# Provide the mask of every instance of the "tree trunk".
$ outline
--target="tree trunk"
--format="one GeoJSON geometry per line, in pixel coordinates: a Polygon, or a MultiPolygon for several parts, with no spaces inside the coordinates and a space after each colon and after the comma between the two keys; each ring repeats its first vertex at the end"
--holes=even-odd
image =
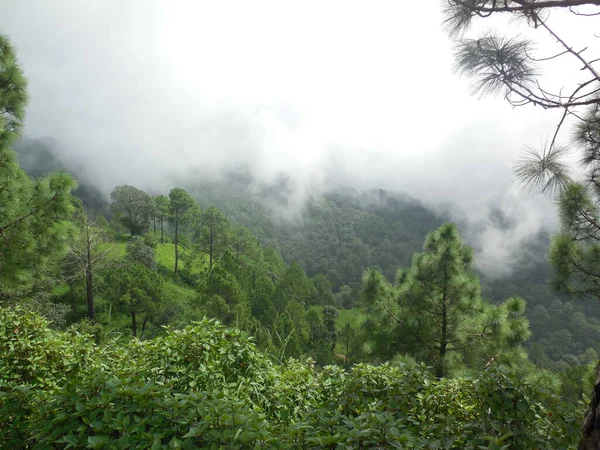
{"type": "Polygon", "coordinates": [[[161,216],[160,224],[161,222],[161,244],[165,243],[164,242],[164,220],[161,216]]]}
{"type": "Polygon", "coordinates": [[[209,248],[209,269],[212,269],[213,265],[213,259],[214,243],[213,230],[212,227],[210,231],[209,248]]]}
{"type": "Polygon", "coordinates": [[[445,360],[447,351],[448,339],[448,272],[447,264],[444,268],[444,281],[443,288],[441,317],[442,321],[441,328],[441,333],[439,351],[439,358],[436,370],[436,377],[439,379],[444,377],[446,373],[445,360]]]}
{"type": "Polygon", "coordinates": [[[133,337],[137,337],[137,330],[136,315],[135,311],[130,311],[132,322],[132,331],[133,337]]]}
{"type": "Polygon", "coordinates": [[[176,215],[175,222],[175,243],[174,241],[175,247],[175,261],[174,272],[174,276],[176,279],[178,272],[178,218],[176,215]]]}
{"type": "Polygon", "coordinates": [[[154,215],[153,220],[153,232],[156,233],[156,218],[154,215]]]}
{"type": "Polygon", "coordinates": [[[86,299],[88,311],[88,315],[91,321],[95,321],[95,309],[93,291],[93,269],[92,265],[91,244],[89,232],[89,224],[86,219],[85,227],[86,237],[86,256],[85,267],[86,289],[86,299]]]}
{"type": "Polygon", "coordinates": [[[345,364],[347,367],[349,359],[348,358],[349,349],[350,339],[348,336],[346,339],[346,345],[345,360],[345,364]]]}
{"type": "Polygon", "coordinates": [[[442,333],[440,342],[439,353],[439,360],[436,369],[436,378],[443,378],[445,374],[445,360],[447,349],[447,311],[446,298],[443,298],[442,303],[442,333]]]}
{"type": "Polygon", "coordinates": [[[95,321],[95,309],[93,291],[93,275],[90,267],[86,272],[86,298],[87,302],[88,314],[90,320],[95,321]]]}
{"type": "MultiPolygon", "coordinates": [[[[225,315],[225,320],[224,322],[226,326],[230,326],[231,324],[232,308],[231,306],[232,300],[230,295],[225,295],[225,300],[228,307],[228,312],[226,316],[225,315]]],[[[221,287],[221,283],[219,280],[219,288],[221,287]]]]}
{"type": "Polygon", "coordinates": [[[589,404],[585,417],[583,425],[583,436],[579,444],[578,450],[593,450],[600,449],[600,374],[599,370],[600,366],[596,367],[597,374],[594,386],[594,391],[589,404]]]}
{"type": "Polygon", "coordinates": [[[148,322],[148,315],[146,312],[146,314],[143,321],[142,326],[141,332],[141,336],[142,340],[144,338],[144,334],[147,322],[148,322]]]}

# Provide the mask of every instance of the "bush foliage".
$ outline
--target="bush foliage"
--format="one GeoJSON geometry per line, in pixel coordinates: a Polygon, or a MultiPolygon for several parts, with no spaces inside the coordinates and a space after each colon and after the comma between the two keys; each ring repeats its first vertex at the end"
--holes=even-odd
{"type": "Polygon", "coordinates": [[[0,448],[85,448],[128,449],[199,448],[360,448],[493,449],[518,448],[555,449],[572,448],[578,440],[579,411],[539,384],[530,384],[511,374],[498,371],[484,373],[478,378],[433,378],[427,368],[416,363],[378,366],[358,365],[349,371],[333,365],[317,371],[310,360],[276,364],[260,352],[244,333],[227,328],[210,319],[179,330],[166,329],[166,333],[149,341],[109,342],[101,346],[91,337],[74,330],[62,332],[49,329],[44,318],[21,308],[1,308],[0,313],[0,448]]]}

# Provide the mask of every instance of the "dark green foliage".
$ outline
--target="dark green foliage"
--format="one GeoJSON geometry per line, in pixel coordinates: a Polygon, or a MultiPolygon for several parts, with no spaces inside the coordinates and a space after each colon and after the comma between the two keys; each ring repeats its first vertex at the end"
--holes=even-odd
{"type": "Polygon", "coordinates": [[[47,278],[38,280],[31,285],[17,290],[7,291],[0,293],[0,303],[4,306],[19,306],[34,312],[40,315],[46,319],[51,327],[59,329],[64,328],[67,322],[67,317],[71,311],[70,305],[55,301],[51,293],[52,289],[58,284],[58,280],[48,277],[47,278]]]}
{"type": "Polygon", "coordinates": [[[345,309],[349,309],[357,305],[359,296],[356,289],[352,289],[351,287],[346,285],[342,285],[339,290],[334,296],[334,301],[336,305],[340,307],[345,309]]]}
{"type": "Polygon", "coordinates": [[[265,185],[243,173],[228,173],[222,182],[196,184],[189,190],[204,204],[213,204],[226,214],[232,221],[251,230],[264,245],[271,246],[280,252],[286,262],[295,262],[304,268],[309,276],[323,274],[329,279],[335,292],[344,284],[358,290],[362,274],[367,267],[379,266],[388,278],[393,278],[397,268],[410,264],[413,253],[419,250],[427,232],[439,226],[443,221],[416,200],[404,195],[378,190],[360,192],[347,188],[336,189],[319,196],[309,198],[298,212],[299,216],[290,221],[281,217],[281,209],[276,206],[280,200],[286,206],[287,199],[273,199],[273,195],[286,195],[284,190],[278,190],[278,184],[265,185]]]}
{"type": "Polygon", "coordinates": [[[334,301],[332,290],[333,288],[331,281],[326,276],[321,274],[316,274],[312,279],[314,285],[316,289],[316,294],[314,298],[315,299],[311,299],[311,304],[320,305],[333,305],[334,301]]]}
{"type": "Polygon", "coordinates": [[[8,39],[0,34],[0,289],[5,292],[31,283],[32,279],[43,275],[66,253],[66,242],[71,225],[66,220],[74,210],[70,191],[76,187],[75,181],[69,176],[63,173],[56,173],[37,180],[30,179],[18,165],[16,155],[10,147],[19,136],[27,102],[26,81],[17,62],[16,55],[8,39]]]}
{"type": "Polygon", "coordinates": [[[60,329],[64,328],[67,322],[66,318],[71,310],[71,306],[61,303],[53,302],[49,293],[49,286],[47,285],[38,290],[34,291],[30,302],[19,302],[30,307],[32,311],[37,313],[46,319],[52,328],[60,329]]]}
{"type": "Polygon", "coordinates": [[[111,207],[114,215],[127,230],[131,236],[143,234],[148,229],[150,218],[153,216],[154,206],[152,199],[147,193],[129,185],[124,185],[115,187],[110,195],[112,202],[111,207]]]}
{"type": "Polygon", "coordinates": [[[154,249],[146,244],[146,239],[138,236],[133,236],[128,242],[126,248],[126,258],[131,261],[142,265],[151,270],[157,271],[157,266],[155,258],[155,253],[154,249]]]}
{"type": "Polygon", "coordinates": [[[336,321],[338,314],[337,310],[334,306],[328,305],[323,309],[323,324],[324,332],[326,340],[331,342],[332,352],[335,346],[337,339],[336,325],[336,321]]]}
{"type": "Polygon", "coordinates": [[[523,249],[529,256],[529,265],[522,270],[516,271],[508,278],[494,280],[482,281],[482,291],[495,303],[516,293],[528,300],[526,313],[529,320],[532,336],[529,342],[530,349],[536,348],[538,358],[534,362],[544,368],[560,371],[568,366],[566,359],[569,355],[574,355],[578,358],[590,348],[600,352],[600,304],[595,298],[570,298],[567,294],[551,290],[550,283],[557,273],[541,259],[548,251],[550,236],[542,236],[523,249]]]}
{"type": "Polygon", "coordinates": [[[409,353],[418,359],[432,365],[438,378],[447,376],[450,371],[464,366],[481,369],[489,367],[492,363],[514,365],[525,361],[525,356],[520,347],[530,336],[528,321],[524,318],[525,302],[519,298],[511,298],[499,306],[487,304],[481,300],[479,281],[473,270],[474,263],[471,249],[464,245],[454,225],[448,222],[427,236],[422,252],[414,255],[412,268],[398,271],[395,285],[391,286],[379,271],[373,269],[366,272],[363,278],[362,301],[371,313],[364,327],[373,343],[375,351],[386,360],[398,352],[409,353]]]}
{"type": "MultiPolygon", "coordinates": [[[[262,242],[277,248],[288,262],[295,262],[305,269],[319,290],[317,275],[323,274],[331,281],[336,306],[342,308],[357,307],[362,273],[369,267],[378,267],[387,280],[394,280],[398,267],[410,267],[413,253],[420,251],[427,232],[440,226],[442,218],[413,200],[399,194],[383,191],[358,192],[341,188],[308,200],[298,220],[281,220],[275,211],[261,203],[264,192],[255,195],[257,180],[251,180],[249,185],[244,184],[246,179],[235,174],[223,182],[196,185],[194,194],[206,204],[215,203],[232,220],[251,229],[262,242]],[[252,194],[244,194],[244,189],[252,194]]],[[[524,244],[518,261],[509,275],[498,277],[493,274],[479,274],[484,298],[496,305],[513,296],[519,296],[527,300],[528,307],[525,314],[531,323],[531,343],[540,342],[547,351],[547,368],[558,369],[564,368],[563,357],[568,354],[582,355],[589,347],[600,351],[600,333],[583,333],[573,318],[575,311],[585,314],[586,329],[593,330],[600,315],[600,306],[594,299],[574,300],[552,291],[549,285],[553,270],[547,260],[549,236],[543,233],[524,244]],[[542,322],[534,313],[537,306],[544,306],[551,319],[542,322]],[[562,330],[568,330],[571,336],[569,341],[562,342],[558,334],[562,330]]],[[[506,229],[511,224],[500,213],[495,219],[499,228],[506,229]]],[[[458,223],[467,243],[472,236],[466,233],[468,226],[458,223]]],[[[317,304],[317,299],[310,299],[307,305],[317,304]]],[[[257,306],[255,315],[260,314],[261,308],[257,306]]]]}
{"type": "MultiPolygon", "coordinates": [[[[596,189],[588,187],[583,184],[571,183],[561,192],[559,199],[559,211],[564,232],[553,239],[550,254],[551,260],[557,271],[557,276],[554,281],[555,287],[573,293],[597,297],[599,292],[598,283],[600,276],[600,246],[598,242],[598,233],[600,229],[600,225],[597,220],[598,215],[597,204],[598,194],[596,189]]],[[[591,175],[593,181],[596,168],[591,175]]]]}
{"type": "MultiPolygon", "coordinates": [[[[184,225],[188,222],[188,216],[185,214],[196,205],[194,201],[186,191],[180,188],[173,188],[169,193],[169,200],[168,204],[169,210],[169,218],[174,225],[174,232],[175,236],[174,240],[175,246],[175,260],[174,275],[176,278],[178,274],[180,227],[184,225]]],[[[166,203],[163,199],[161,202],[166,203]]],[[[159,204],[163,207],[162,203],[159,204]]]]}
{"type": "Polygon", "coordinates": [[[279,288],[276,294],[276,306],[280,312],[285,310],[290,301],[295,301],[304,304],[310,304],[310,300],[317,295],[316,289],[313,282],[307,276],[303,269],[295,263],[292,263],[286,271],[281,276],[279,283],[279,288]]]}
{"type": "Polygon", "coordinates": [[[217,318],[224,322],[225,324],[230,325],[234,322],[234,317],[238,318],[240,303],[247,301],[247,291],[242,288],[245,280],[243,280],[244,275],[243,270],[238,263],[230,253],[226,253],[223,260],[208,270],[205,277],[201,282],[199,289],[202,293],[205,306],[209,308],[209,316],[217,318]]]}
{"type": "Polygon", "coordinates": [[[143,243],[147,246],[153,249],[156,249],[160,241],[159,234],[156,232],[147,232],[143,237],[143,243]]]}
{"type": "Polygon", "coordinates": [[[6,148],[12,144],[19,137],[23,123],[27,101],[27,82],[18,64],[16,54],[12,46],[7,37],[0,35],[0,85],[2,89],[2,95],[0,99],[0,148],[6,148]]]}
{"type": "Polygon", "coordinates": [[[167,220],[169,216],[170,210],[170,202],[169,197],[163,195],[159,195],[153,198],[155,207],[154,209],[155,215],[155,219],[158,219],[160,231],[160,242],[164,244],[164,225],[167,220]]]}
{"type": "Polygon", "coordinates": [[[143,336],[147,323],[163,306],[164,297],[163,280],[157,272],[137,262],[114,263],[106,272],[103,281],[103,292],[106,298],[116,309],[121,310],[129,314],[131,318],[132,333],[134,337],[138,337],[138,321],[142,313],[143,315],[141,334],[143,336]]]}
{"type": "MultiPolygon", "coordinates": [[[[212,268],[215,259],[221,255],[227,247],[230,236],[230,225],[228,220],[223,213],[213,206],[211,206],[202,212],[200,219],[200,226],[197,232],[199,241],[204,252],[208,254],[209,258],[209,268],[212,268]]],[[[239,248],[240,243],[236,242],[239,248]]]]}
{"type": "Polygon", "coordinates": [[[360,352],[362,343],[362,339],[358,336],[355,329],[348,322],[339,333],[338,340],[342,345],[344,361],[342,362],[346,365],[359,362],[360,352]]]}
{"type": "Polygon", "coordinates": [[[318,307],[311,307],[306,314],[306,319],[309,329],[309,335],[308,348],[309,352],[315,359],[317,363],[322,366],[332,364],[334,360],[334,355],[337,339],[336,320],[338,313],[335,307],[331,306],[326,306],[321,313],[318,307]]]}

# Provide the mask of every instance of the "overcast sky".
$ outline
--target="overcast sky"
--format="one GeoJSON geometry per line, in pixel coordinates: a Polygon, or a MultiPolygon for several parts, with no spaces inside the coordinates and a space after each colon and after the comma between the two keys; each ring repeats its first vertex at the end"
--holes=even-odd
{"type": "MultiPolygon", "coordinates": [[[[439,1],[305,1],[51,0],[1,0],[0,5],[0,31],[12,39],[29,82],[30,102],[25,131],[30,137],[53,136],[67,143],[72,158],[89,164],[97,184],[107,192],[117,184],[130,183],[146,189],[162,180],[169,189],[167,170],[183,175],[247,162],[265,180],[282,171],[296,179],[300,194],[321,187],[327,178],[355,186],[402,190],[429,203],[451,203],[484,230],[477,239],[494,244],[480,245],[481,266],[506,261],[529,235],[555,221],[548,201],[528,195],[512,186],[512,164],[524,144],[539,145],[553,129],[557,115],[531,108],[513,110],[500,99],[480,100],[469,95],[469,82],[452,73],[452,42],[442,29],[439,1]],[[486,203],[492,200],[519,222],[508,236],[487,223],[486,203]]],[[[565,31],[576,32],[571,22],[558,20],[565,31]]]]}

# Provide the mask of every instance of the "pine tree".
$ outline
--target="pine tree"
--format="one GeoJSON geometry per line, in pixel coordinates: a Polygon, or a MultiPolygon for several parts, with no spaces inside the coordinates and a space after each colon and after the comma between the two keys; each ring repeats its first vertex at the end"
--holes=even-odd
{"type": "Polygon", "coordinates": [[[174,242],[175,246],[175,260],[174,275],[176,278],[178,274],[179,248],[178,250],[180,227],[186,222],[186,214],[195,204],[195,202],[189,194],[184,189],[178,188],[172,188],[169,194],[169,219],[173,222],[174,226],[175,238],[174,242]]]}
{"type": "Polygon", "coordinates": [[[471,250],[462,244],[455,226],[446,224],[426,238],[423,252],[415,255],[413,259],[413,265],[410,270],[401,272],[397,275],[401,308],[405,311],[406,319],[401,319],[409,332],[407,337],[411,340],[413,346],[428,354],[435,366],[436,377],[444,377],[448,371],[448,358],[450,353],[462,350],[467,343],[468,321],[482,310],[479,281],[473,271],[473,258],[471,250]]]}
{"type": "Polygon", "coordinates": [[[156,272],[136,262],[129,262],[125,263],[116,263],[108,269],[104,279],[103,288],[106,299],[119,309],[128,312],[131,318],[132,336],[138,337],[138,325],[139,315],[144,313],[141,332],[142,336],[149,319],[154,313],[164,305],[164,291],[162,277],[156,272]]]}
{"type": "Polygon", "coordinates": [[[509,299],[504,305],[496,306],[482,302],[479,281],[474,272],[472,250],[464,245],[454,225],[447,223],[427,235],[422,253],[414,254],[412,268],[398,270],[395,286],[391,286],[377,270],[367,270],[363,279],[362,300],[371,312],[365,326],[371,329],[370,338],[385,356],[389,357],[398,352],[408,353],[433,366],[437,377],[446,377],[452,368],[469,367],[483,368],[494,363],[516,364],[526,357],[519,345],[529,337],[528,323],[523,316],[525,302],[520,299],[509,299]]]}
{"type": "Polygon", "coordinates": [[[209,268],[212,269],[214,261],[218,254],[223,252],[227,246],[228,242],[230,225],[226,216],[214,206],[209,207],[201,213],[201,222],[202,226],[200,232],[200,239],[205,251],[209,256],[209,268]]]}
{"type": "Polygon", "coordinates": [[[164,242],[164,223],[167,219],[169,214],[170,202],[168,197],[164,195],[159,195],[154,197],[155,211],[156,217],[159,221],[161,234],[160,243],[163,244],[164,242]]]}
{"type": "Polygon", "coordinates": [[[11,146],[20,135],[27,101],[27,83],[19,66],[14,50],[6,37],[0,35],[0,290],[6,292],[30,284],[33,279],[41,276],[66,254],[68,236],[71,226],[68,219],[75,209],[70,192],[77,186],[72,177],[64,173],[56,173],[37,180],[30,179],[18,164],[16,155],[11,146]]]}
{"type": "Polygon", "coordinates": [[[148,229],[150,219],[154,214],[155,205],[149,194],[130,185],[116,186],[110,195],[113,202],[111,206],[114,213],[117,218],[127,229],[131,236],[142,234],[148,229]]]}
{"type": "Polygon", "coordinates": [[[69,249],[66,261],[68,265],[75,268],[74,274],[71,278],[76,279],[81,277],[85,280],[86,298],[88,317],[91,321],[95,321],[95,289],[94,285],[95,275],[106,267],[109,256],[113,250],[112,246],[105,246],[108,240],[104,229],[92,218],[85,211],[80,210],[75,221],[76,227],[76,231],[69,243],[69,249]]]}

